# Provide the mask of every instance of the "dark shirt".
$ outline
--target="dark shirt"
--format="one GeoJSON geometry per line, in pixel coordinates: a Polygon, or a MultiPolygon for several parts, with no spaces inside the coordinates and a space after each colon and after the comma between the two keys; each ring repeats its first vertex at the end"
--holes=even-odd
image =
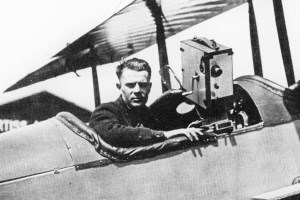
{"type": "Polygon", "coordinates": [[[105,103],[98,106],[92,114],[89,126],[95,130],[105,141],[114,146],[123,147],[129,147],[145,145],[164,140],[164,136],[163,131],[158,131],[159,127],[159,122],[155,119],[146,106],[137,109],[129,108],[124,102],[120,96],[115,102],[105,103]]]}

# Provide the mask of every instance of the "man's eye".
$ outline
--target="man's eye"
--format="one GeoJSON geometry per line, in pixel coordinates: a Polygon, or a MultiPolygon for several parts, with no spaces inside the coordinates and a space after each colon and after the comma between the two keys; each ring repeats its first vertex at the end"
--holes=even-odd
{"type": "Polygon", "coordinates": [[[149,83],[145,82],[141,82],[140,84],[139,82],[139,86],[142,88],[144,88],[148,87],[149,83]]]}
{"type": "Polygon", "coordinates": [[[126,83],[125,85],[130,88],[134,88],[136,84],[137,83],[126,83]]]}

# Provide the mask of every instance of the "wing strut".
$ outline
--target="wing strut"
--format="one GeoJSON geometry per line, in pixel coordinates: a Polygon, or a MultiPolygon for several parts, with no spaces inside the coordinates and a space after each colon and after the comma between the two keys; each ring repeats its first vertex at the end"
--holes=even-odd
{"type": "Polygon", "coordinates": [[[263,77],[263,72],[262,67],[260,50],[258,34],[257,28],[255,15],[253,5],[252,0],[248,0],[249,8],[249,19],[250,31],[251,45],[252,53],[254,68],[254,74],[259,76],[263,77]]]}
{"type": "Polygon", "coordinates": [[[90,55],[89,59],[90,65],[92,69],[93,84],[94,94],[95,107],[97,107],[101,104],[100,95],[99,85],[97,72],[96,53],[94,48],[92,47],[90,47],[90,55]]]}
{"type": "Polygon", "coordinates": [[[292,61],[287,32],[286,26],[283,9],[281,0],[273,0],[274,11],[277,29],[279,41],[281,49],[281,52],[285,70],[288,86],[289,86],[295,83],[295,79],[292,61]]]}
{"type": "Polygon", "coordinates": [[[155,21],[156,27],[156,33],[157,37],[156,38],[158,47],[159,59],[160,67],[163,71],[162,74],[163,78],[162,83],[162,91],[164,92],[168,90],[167,84],[168,85],[170,85],[170,79],[168,70],[165,70],[164,66],[168,65],[168,58],[165,37],[164,27],[162,17],[163,15],[162,10],[160,4],[160,0],[155,0],[151,1],[147,0],[146,3],[147,6],[150,10],[155,21]]]}

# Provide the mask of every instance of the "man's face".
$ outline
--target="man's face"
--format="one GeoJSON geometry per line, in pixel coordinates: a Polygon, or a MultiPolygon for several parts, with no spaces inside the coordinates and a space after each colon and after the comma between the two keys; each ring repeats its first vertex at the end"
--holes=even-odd
{"type": "Polygon", "coordinates": [[[126,68],[125,68],[120,78],[120,82],[117,86],[121,93],[123,101],[127,104],[127,106],[132,108],[135,107],[140,107],[146,104],[151,87],[151,84],[149,75],[147,71],[137,71],[126,68]]]}

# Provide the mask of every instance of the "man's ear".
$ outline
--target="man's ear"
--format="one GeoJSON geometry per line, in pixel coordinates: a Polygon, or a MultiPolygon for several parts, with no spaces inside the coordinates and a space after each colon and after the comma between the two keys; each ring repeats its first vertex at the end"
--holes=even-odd
{"type": "Polygon", "coordinates": [[[118,83],[116,83],[116,86],[119,90],[121,87],[122,86],[118,83]]]}

